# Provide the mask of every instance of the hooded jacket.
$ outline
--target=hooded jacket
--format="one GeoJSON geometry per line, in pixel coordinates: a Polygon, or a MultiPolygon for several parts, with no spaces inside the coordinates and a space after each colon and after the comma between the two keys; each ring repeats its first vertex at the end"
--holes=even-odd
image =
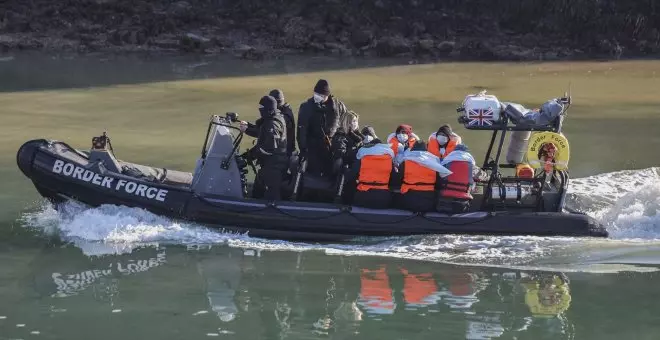
{"type": "Polygon", "coordinates": [[[286,123],[284,118],[277,108],[274,98],[272,99],[273,105],[271,106],[270,99],[264,99],[271,96],[265,96],[260,103],[261,107],[259,110],[261,116],[259,126],[259,131],[256,144],[250,151],[250,155],[255,158],[264,161],[264,157],[275,156],[282,156],[286,155],[287,149],[286,123]]]}

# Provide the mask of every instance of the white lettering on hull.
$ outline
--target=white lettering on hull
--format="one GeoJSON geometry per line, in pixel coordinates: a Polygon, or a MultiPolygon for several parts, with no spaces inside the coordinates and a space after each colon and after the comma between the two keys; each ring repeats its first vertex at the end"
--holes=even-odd
{"type": "Polygon", "coordinates": [[[113,188],[114,178],[100,175],[92,171],[76,165],[59,160],[55,160],[52,169],[53,173],[62,175],[76,179],[102,187],[118,191],[122,191],[133,195],[164,202],[168,194],[168,190],[149,186],[130,181],[119,179],[113,188]]]}

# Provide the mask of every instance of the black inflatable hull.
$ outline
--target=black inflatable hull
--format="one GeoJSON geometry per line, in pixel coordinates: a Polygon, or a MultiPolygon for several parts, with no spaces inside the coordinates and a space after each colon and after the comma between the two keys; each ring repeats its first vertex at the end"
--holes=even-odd
{"type": "Polygon", "coordinates": [[[436,213],[418,214],[400,210],[376,210],[322,203],[282,202],[272,205],[260,200],[209,196],[201,197],[192,192],[189,188],[142,180],[116,173],[93,169],[83,162],[76,164],[75,160],[85,156],[63,143],[44,140],[33,140],[25,143],[17,153],[18,167],[34,184],[40,194],[57,204],[67,200],[74,200],[93,206],[109,204],[143,208],[156,214],[186,220],[229,231],[246,232],[253,236],[276,238],[315,240],[322,241],[343,240],[367,236],[393,236],[441,234],[521,235],[607,237],[608,233],[606,229],[589,216],[583,214],[531,212],[477,212],[450,216],[436,213]]]}

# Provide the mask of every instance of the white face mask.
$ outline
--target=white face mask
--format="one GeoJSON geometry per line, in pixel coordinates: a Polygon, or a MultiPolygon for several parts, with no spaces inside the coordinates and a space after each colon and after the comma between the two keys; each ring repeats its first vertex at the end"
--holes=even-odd
{"type": "Polygon", "coordinates": [[[404,133],[400,133],[396,135],[399,142],[404,143],[408,141],[408,135],[404,133]]]}
{"type": "Polygon", "coordinates": [[[449,138],[447,136],[443,135],[437,135],[436,138],[439,144],[442,145],[446,144],[449,140],[449,138]]]}
{"type": "Polygon", "coordinates": [[[374,140],[374,138],[372,136],[368,135],[364,137],[363,142],[365,144],[367,144],[374,140]]]}
{"type": "Polygon", "coordinates": [[[327,100],[327,96],[322,95],[315,93],[314,92],[313,99],[315,103],[321,103],[326,101],[327,100]]]}
{"type": "Polygon", "coordinates": [[[352,121],[350,126],[352,131],[358,130],[359,128],[359,122],[357,120],[353,120],[355,121],[352,121]]]}

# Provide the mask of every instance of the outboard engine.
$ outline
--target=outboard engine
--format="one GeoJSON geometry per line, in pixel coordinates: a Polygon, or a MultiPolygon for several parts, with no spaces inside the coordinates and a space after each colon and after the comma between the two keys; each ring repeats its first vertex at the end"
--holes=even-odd
{"type": "Polygon", "coordinates": [[[239,140],[235,140],[234,136],[231,132],[230,123],[238,120],[236,113],[229,113],[227,117],[213,116],[209,125],[206,142],[200,159],[198,159],[193,175],[192,189],[196,194],[203,195],[217,195],[244,198],[244,186],[245,180],[236,158],[239,140]]]}

